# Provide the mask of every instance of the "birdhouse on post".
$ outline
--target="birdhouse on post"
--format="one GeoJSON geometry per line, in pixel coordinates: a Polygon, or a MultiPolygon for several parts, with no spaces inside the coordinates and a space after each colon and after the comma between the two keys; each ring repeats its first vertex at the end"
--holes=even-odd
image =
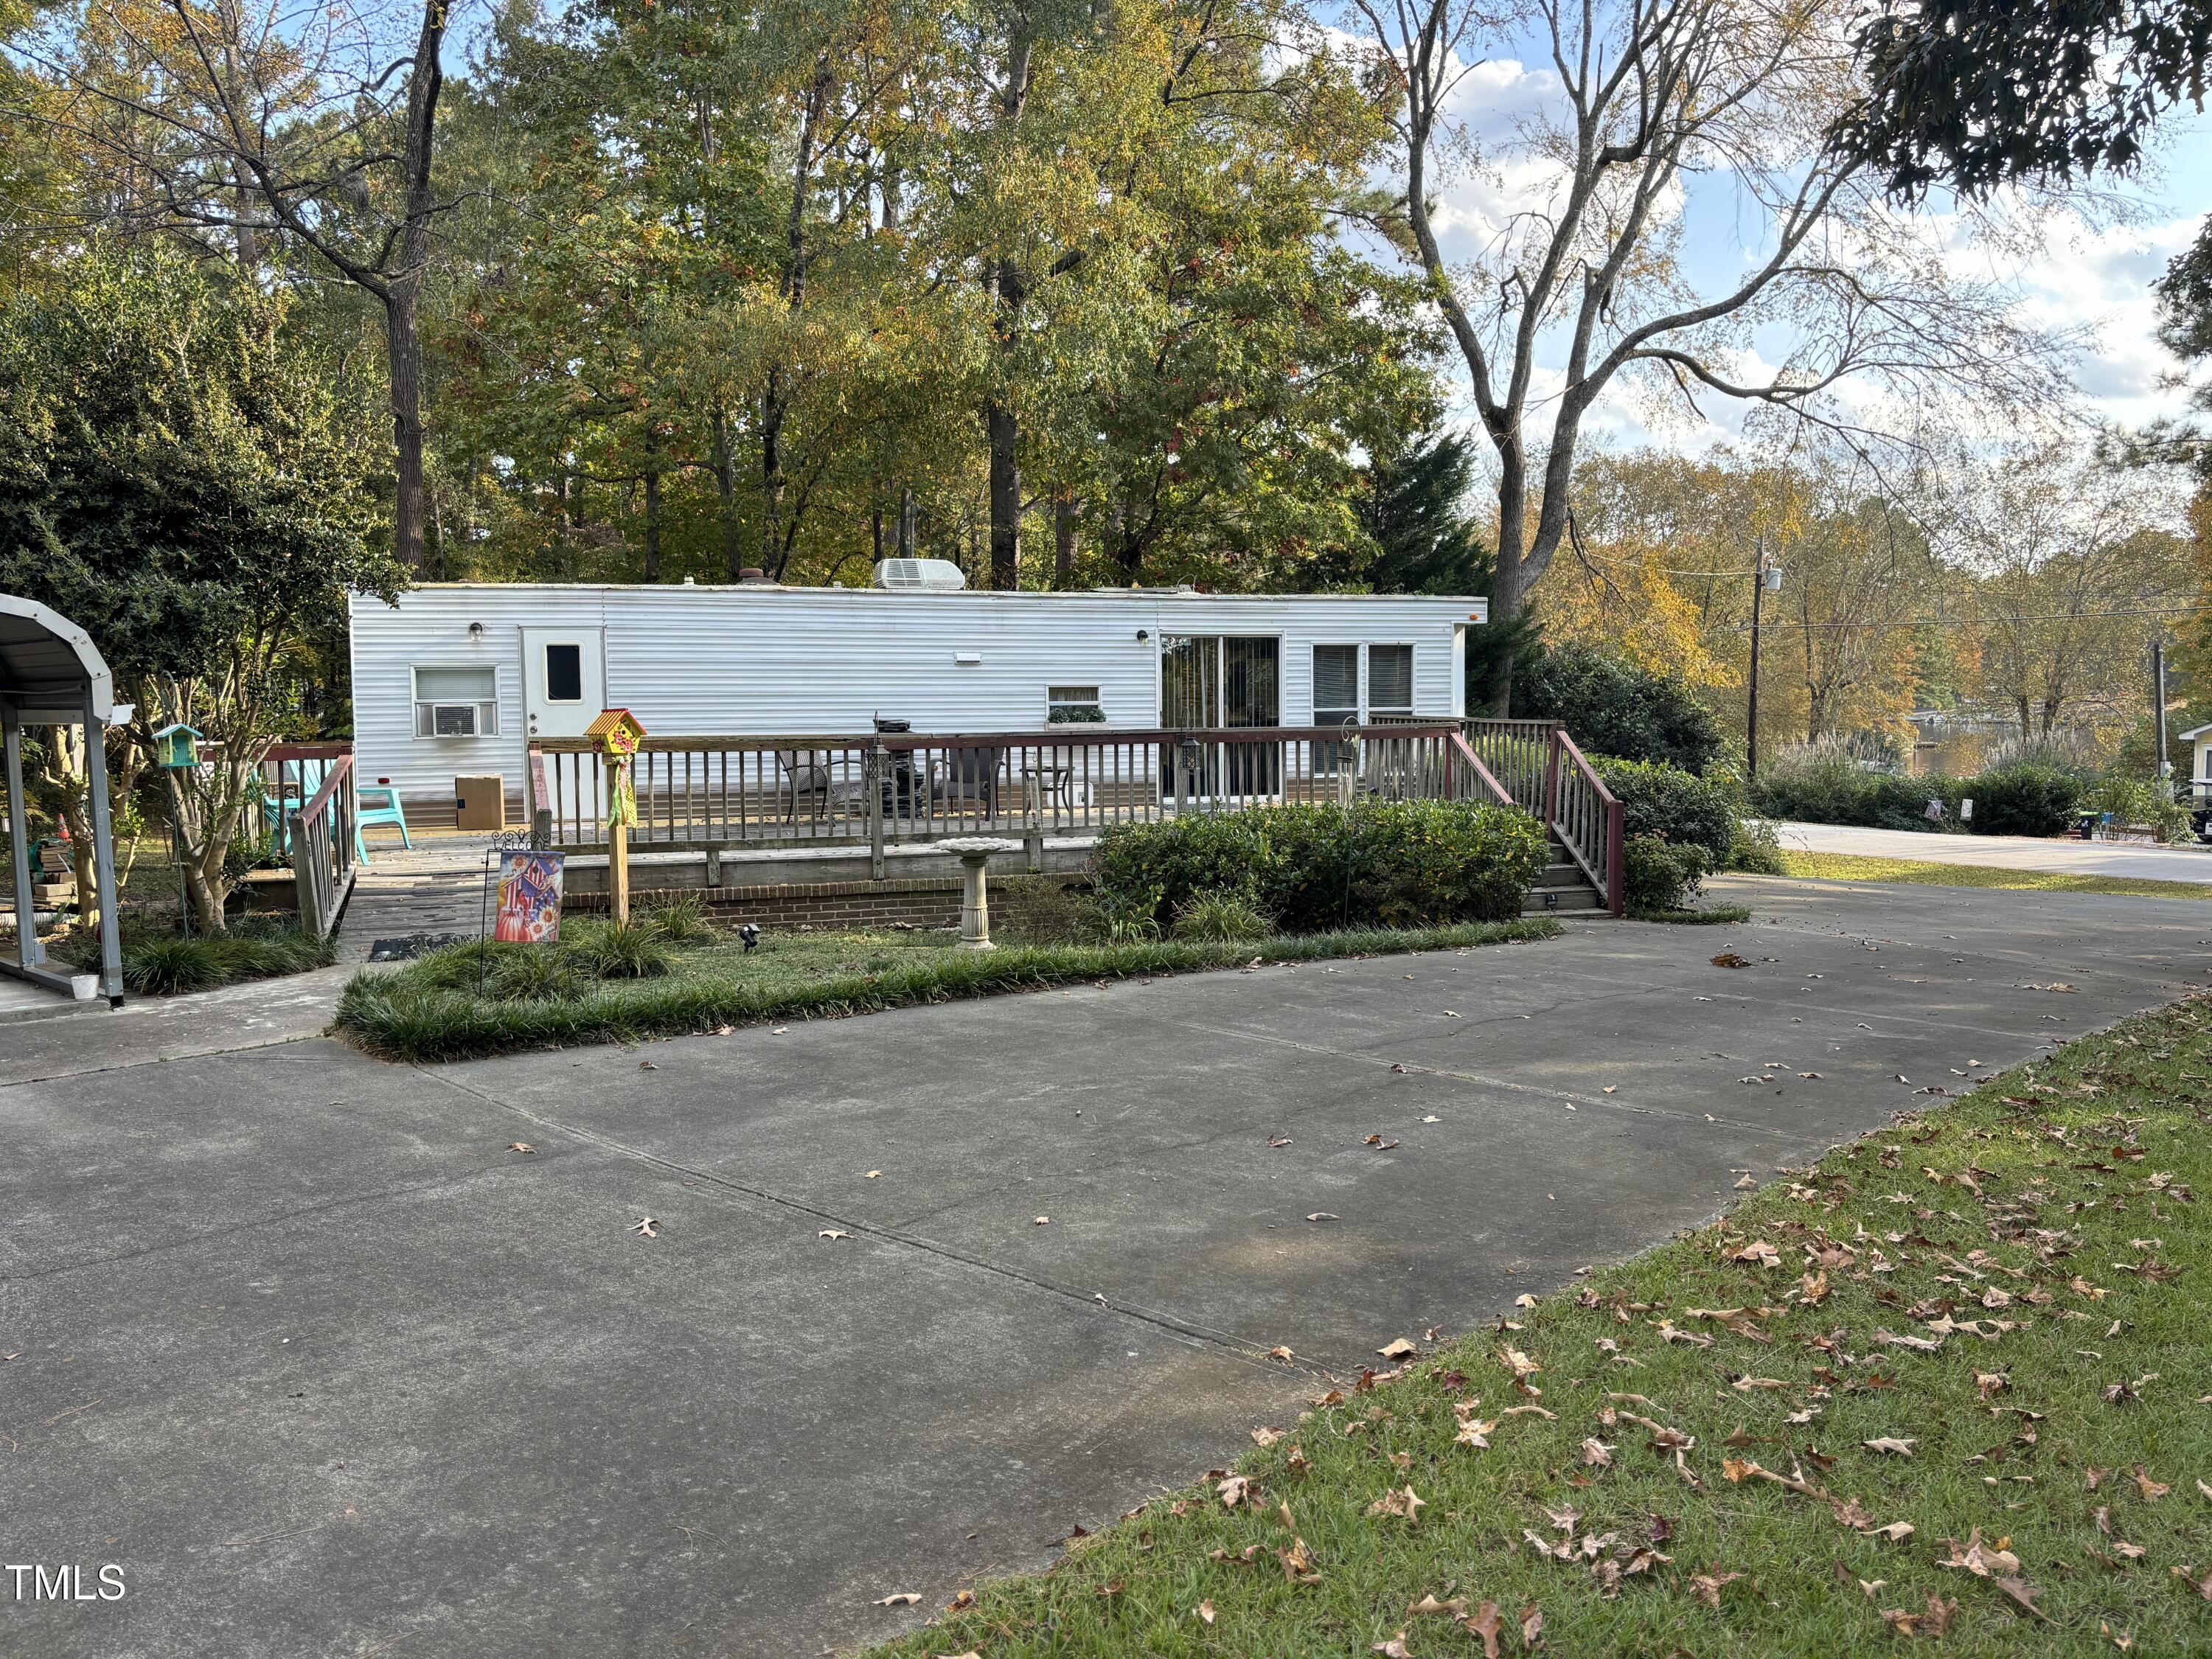
{"type": "Polygon", "coordinates": [[[597,744],[607,770],[609,811],[608,817],[610,908],[616,923],[626,923],[629,917],[628,838],[629,826],[636,821],[635,797],[631,773],[632,762],[647,733],[642,725],[626,708],[605,709],[586,729],[585,736],[597,744]]]}
{"type": "Polygon", "coordinates": [[[647,733],[641,722],[626,708],[604,709],[587,728],[584,735],[598,743],[602,753],[610,757],[626,760],[635,754],[647,733]]]}
{"type": "Polygon", "coordinates": [[[179,769],[197,767],[200,763],[198,744],[204,733],[184,723],[173,723],[156,731],[152,735],[157,768],[179,769]]]}

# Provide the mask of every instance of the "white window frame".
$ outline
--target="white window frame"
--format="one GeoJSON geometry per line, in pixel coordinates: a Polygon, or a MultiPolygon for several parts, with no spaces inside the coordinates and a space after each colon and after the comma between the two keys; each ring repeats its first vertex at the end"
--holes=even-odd
{"type": "Polygon", "coordinates": [[[1363,669],[1363,719],[1370,720],[1376,712],[1373,700],[1372,673],[1372,652],[1378,647],[1404,650],[1407,654],[1407,702],[1401,707],[1394,707],[1378,711],[1389,715],[1411,715],[1418,708],[1418,646],[1413,641],[1385,641],[1364,643],[1362,648],[1363,669]]]}
{"type": "Polygon", "coordinates": [[[414,714],[413,735],[417,741],[453,742],[500,735],[497,669],[481,663],[427,663],[410,665],[411,702],[414,714]],[[469,672],[489,675],[491,693],[488,699],[427,699],[422,696],[419,675],[425,671],[434,672],[469,672]],[[436,710],[451,708],[468,708],[474,711],[475,731],[465,734],[441,733],[437,731],[436,710]]]}
{"type": "Polygon", "coordinates": [[[540,661],[538,666],[541,684],[544,689],[542,701],[548,706],[580,707],[585,702],[584,690],[588,679],[585,666],[584,655],[586,647],[585,641],[578,640],[547,640],[540,641],[540,661]],[[577,678],[578,694],[574,698],[561,699],[550,696],[551,674],[550,659],[550,652],[556,647],[571,648],[577,652],[577,678]]]}
{"type": "Polygon", "coordinates": [[[1048,683],[1046,689],[1046,724],[1095,725],[1105,723],[1102,684],[1094,684],[1087,686],[1077,684],[1054,685],[1048,683]],[[1097,711],[1099,719],[1054,722],[1051,717],[1056,711],[1064,708],[1091,708],[1097,711]],[[1066,696],[1062,694],[1086,690],[1091,694],[1087,699],[1066,696]]]}
{"type": "MultiPolygon", "coordinates": [[[[1353,703],[1349,711],[1357,723],[1364,724],[1364,706],[1363,697],[1364,684],[1364,647],[1356,642],[1346,641],[1321,641],[1314,642],[1312,648],[1316,654],[1320,649],[1349,649],[1354,653],[1352,673],[1353,703]]],[[[1317,699],[1318,673],[1313,659],[1310,658],[1310,708],[1315,725],[1341,723],[1324,721],[1317,699]]],[[[1335,708],[1341,712],[1341,705],[1334,705],[1335,708]]]]}

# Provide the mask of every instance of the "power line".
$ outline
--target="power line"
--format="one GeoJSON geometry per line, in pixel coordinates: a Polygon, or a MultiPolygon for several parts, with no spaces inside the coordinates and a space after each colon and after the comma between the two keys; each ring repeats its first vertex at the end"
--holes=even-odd
{"type": "MultiPolygon", "coordinates": [[[[2212,605],[2180,607],[2159,607],[2023,616],[1957,618],[1929,617],[1858,623],[1786,621],[1761,623],[1761,630],[1846,629],[1872,629],[1889,628],[1976,627],[2005,623],[2082,620],[2148,616],[2197,616],[2212,612],[2212,605]]],[[[1704,631],[1750,631],[1750,623],[1714,624],[1704,631]]]]}

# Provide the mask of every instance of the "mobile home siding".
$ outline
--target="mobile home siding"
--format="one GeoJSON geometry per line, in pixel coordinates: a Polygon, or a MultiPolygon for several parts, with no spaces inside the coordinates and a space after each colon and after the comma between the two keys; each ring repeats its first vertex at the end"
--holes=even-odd
{"type": "Polygon", "coordinates": [[[455,776],[499,774],[520,793],[527,744],[521,629],[603,629],[606,702],[632,709],[651,733],[662,736],[866,732],[876,713],[908,719],[917,732],[1035,730],[1044,726],[1048,685],[1097,684],[1109,725],[1137,729],[1158,724],[1161,635],[1257,635],[1281,639],[1281,715],[1287,725],[1311,721],[1311,646],[1325,643],[1412,643],[1416,711],[1443,716],[1460,712],[1456,632],[1485,611],[1481,599],[1390,596],[1211,596],[1175,593],[994,594],[781,588],[462,584],[416,586],[391,605],[373,596],[356,596],[351,633],[356,766],[364,781],[390,780],[410,799],[447,799],[455,776]],[[471,738],[416,738],[412,670],[470,665],[496,671],[498,732],[471,738]],[[956,653],[981,657],[972,666],[956,663],[956,653]]]}

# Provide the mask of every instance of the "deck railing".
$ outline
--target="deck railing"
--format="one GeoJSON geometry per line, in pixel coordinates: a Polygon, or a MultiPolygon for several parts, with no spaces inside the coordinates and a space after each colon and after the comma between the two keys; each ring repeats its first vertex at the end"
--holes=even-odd
{"type": "Polygon", "coordinates": [[[304,760],[320,765],[319,785],[302,806],[286,809],[286,839],[293,865],[301,927],[317,937],[328,937],[337,926],[356,877],[355,831],[358,809],[352,753],[317,744],[323,753],[303,755],[272,751],[271,763],[277,765],[304,760]]]}
{"type": "MultiPolygon", "coordinates": [[[[1362,728],[1314,727],[1134,731],[1071,726],[1040,732],[647,738],[632,767],[637,810],[631,845],[644,850],[781,845],[871,846],[983,833],[1028,836],[1085,833],[1193,811],[1364,797],[1510,799],[1450,720],[1362,728]]],[[[552,846],[584,852],[605,845],[606,777],[601,756],[584,739],[539,739],[526,769],[531,815],[552,846]]]]}
{"type": "Polygon", "coordinates": [[[1624,914],[1624,812],[1620,804],[1559,722],[1548,720],[1469,719],[1462,723],[1469,746],[1489,766],[1514,803],[1540,817],[1549,826],[1613,915],[1624,914]]]}

